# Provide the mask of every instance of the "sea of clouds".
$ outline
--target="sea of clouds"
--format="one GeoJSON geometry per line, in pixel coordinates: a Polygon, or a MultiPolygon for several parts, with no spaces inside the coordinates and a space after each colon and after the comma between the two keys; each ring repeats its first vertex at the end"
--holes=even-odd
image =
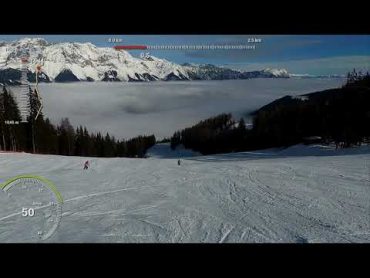
{"type": "Polygon", "coordinates": [[[288,94],[295,95],[341,86],[345,81],[341,79],[305,79],[291,78],[289,79],[262,79],[211,81],[152,82],[146,83],[106,83],[102,82],[62,83],[41,84],[40,89],[44,104],[44,115],[54,123],[58,123],[62,117],[68,117],[74,126],[82,125],[95,132],[100,131],[104,133],[108,132],[118,138],[129,138],[140,135],[154,134],[158,138],[169,137],[177,130],[194,125],[199,121],[224,112],[231,112],[237,119],[276,99],[288,94]]]}

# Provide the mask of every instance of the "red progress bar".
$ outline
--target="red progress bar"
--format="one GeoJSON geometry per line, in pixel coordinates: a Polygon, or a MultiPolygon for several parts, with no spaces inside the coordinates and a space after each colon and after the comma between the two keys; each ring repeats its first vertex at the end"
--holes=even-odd
{"type": "Polygon", "coordinates": [[[112,47],[117,50],[144,50],[148,49],[148,47],[144,45],[119,45],[112,47]]]}

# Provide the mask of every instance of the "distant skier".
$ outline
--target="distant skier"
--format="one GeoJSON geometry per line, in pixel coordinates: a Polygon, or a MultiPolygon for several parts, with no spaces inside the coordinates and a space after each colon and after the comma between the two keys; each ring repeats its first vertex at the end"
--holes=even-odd
{"type": "Polygon", "coordinates": [[[84,166],[84,170],[87,170],[89,168],[90,164],[88,160],[86,162],[85,160],[84,166]]]}
{"type": "Polygon", "coordinates": [[[179,159],[178,161],[178,166],[180,166],[181,165],[181,161],[179,159]]]}

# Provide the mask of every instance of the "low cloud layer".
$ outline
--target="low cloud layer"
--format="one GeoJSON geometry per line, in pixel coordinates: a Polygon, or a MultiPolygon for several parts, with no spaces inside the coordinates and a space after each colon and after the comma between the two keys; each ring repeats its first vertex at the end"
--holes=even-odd
{"type": "Polygon", "coordinates": [[[175,131],[192,125],[203,119],[225,112],[232,112],[235,116],[239,117],[275,99],[288,94],[299,94],[306,93],[321,89],[336,87],[342,85],[343,81],[338,79],[253,79],[249,80],[213,81],[183,82],[120,83],[99,83],[41,84],[40,88],[44,103],[44,115],[50,118],[54,123],[58,123],[62,117],[68,117],[74,126],[83,125],[93,131],[108,132],[118,138],[129,138],[139,135],[154,134],[159,138],[171,136],[175,131]]]}

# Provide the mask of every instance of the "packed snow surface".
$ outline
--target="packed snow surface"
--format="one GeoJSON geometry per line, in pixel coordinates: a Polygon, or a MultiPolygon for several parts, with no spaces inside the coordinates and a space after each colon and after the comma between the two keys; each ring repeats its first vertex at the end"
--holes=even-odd
{"type": "MultiPolygon", "coordinates": [[[[110,158],[89,158],[92,166],[86,172],[81,169],[86,158],[14,153],[0,153],[0,176],[3,180],[19,174],[34,174],[41,175],[53,181],[64,198],[63,215],[59,229],[47,242],[205,242],[218,243],[241,242],[281,242],[304,243],[327,242],[370,242],[370,148],[366,146],[344,150],[337,150],[333,147],[297,145],[289,148],[206,156],[201,156],[180,150],[171,153],[168,145],[158,145],[148,152],[153,155],[146,159],[110,158]],[[181,165],[176,164],[181,157],[181,165]]],[[[17,234],[6,237],[4,232],[13,219],[0,203],[0,242],[17,242],[17,234]]]]}

